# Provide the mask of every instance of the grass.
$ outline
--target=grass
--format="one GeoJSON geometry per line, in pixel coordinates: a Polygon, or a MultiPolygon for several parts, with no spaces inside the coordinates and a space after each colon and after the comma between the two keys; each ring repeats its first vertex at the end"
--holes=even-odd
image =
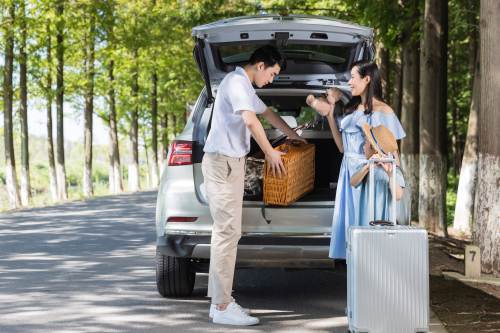
{"type": "MultiPolygon", "coordinates": [[[[30,183],[32,191],[32,198],[29,207],[39,207],[56,204],[52,199],[50,191],[48,163],[46,143],[46,139],[42,137],[30,135],[30,183]]],[[[84,200],[82,188],[83,164],[84,151],[82,142],[73,142],[69,141],[65,143],[65,158],[66,178],[68,185],[68,200],[84,200]]],[[[108,145],[93,145],[93,159],[92,174],[94,190],[94,196],[110,195],[108,188],[108,145]]],[[[10,209],[5,183],[5,160],[0,157],[0,212],[5,211],[10,209]]],[[[122,166],[122,175],[124,182],[124,188],[127,189],[127,163],[131,158],[131,153],[126,141],[120,142],[120,147],[122,166]]],[[[139,146],[139,152],[140,174],[140,183],[142,188],[147,188],[148,180],[147,173],[146,158],[143,146],[139,146]]],[[[20,140],[19,135],[14,134],[15,141],[16,171],[19,186],[20,178],[20,140]]],[[[4,156],[4,147],[0,142],[0,156],[4,156]]],[[[149,158],[151,161],[151,152],[149,158]]]]}
{"type": "MultiPolygon", "coordinates": [[[[38,207],[43,207],[60,203],[60,201],[53,201],[48,184],[44,191],[35,190],[32,192],[32,196],[30,201],[29,208],[38,207]]],[[[83,194],[81,185],[79,184],[71,186],[68,186],[68,201],[77,201],[86,199],[83,194]]],[[[105,196],[110,194],[107,181],[105,182],[93,182],[93,188],[94,192],[93,197],[105,196]]],[[[0,212],[2,212],[10,210],[7,194],[7,192],[5,184],[0,184],[0,212]]],[[[141,177],[140,182],[143,188],[146,183],[146,177],[141,177]]],[[[126,192],[127,186],[126,181],[124,181],[124,188],[126,192]]]]}

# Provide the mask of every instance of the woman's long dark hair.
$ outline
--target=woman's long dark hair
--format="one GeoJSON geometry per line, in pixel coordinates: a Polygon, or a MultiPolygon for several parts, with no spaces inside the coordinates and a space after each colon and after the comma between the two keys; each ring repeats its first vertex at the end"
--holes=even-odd
{"type": "MultiPolygon", "coordinates": [[[[363,61],[357,61],[352,64],[351,68],[357,67],[358,72],[361,78],[368,76],[370,77],[370,81],[365,89],[367,89],[365,109],[364,114],[371,114],[373,111],[373,97],[382,102],[384,102],[382,93],[382,89],[381,78],[378,67],[375,62],[363,61]]],[[[355,111],[361,103],[361,96],[353,96],[350,101],[345,107],[344,115],[349,114],[355,111]]]]}

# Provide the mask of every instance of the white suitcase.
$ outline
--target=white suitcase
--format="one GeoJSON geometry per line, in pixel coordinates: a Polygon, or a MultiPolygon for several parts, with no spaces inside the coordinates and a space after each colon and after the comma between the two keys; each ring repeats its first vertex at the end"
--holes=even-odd
{"type": "MultiPolygon", "coordinates": [[[[349,228],[347,240],[347,313],[350,333],[407,333],[428,332],[429,312],[429,286],[428,243],[426,230],[412,227],[395,225],[395,199],[392,200],[391,219],[393,225],[385,226],[354,226],[349,228]]],[[[373,165],[375,161],[371,161],[369,177],[370,214],[372,222],[374,217],[373,196],[373,165]]],[[[386,160],[393,163],[393,176],[391,180],[393,191],[396,184],[394,159],[386,160]]]]}

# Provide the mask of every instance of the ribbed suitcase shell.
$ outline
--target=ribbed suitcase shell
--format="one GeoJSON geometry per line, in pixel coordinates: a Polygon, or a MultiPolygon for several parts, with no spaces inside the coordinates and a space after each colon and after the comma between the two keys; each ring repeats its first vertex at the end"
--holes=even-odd
{"type": "Polygon", "coordinates": [[[350,332],[356,332],[383,333],[428,332],[429,312],[429,282],[428,245],[427,232],[423,229],[405,226],[373,227],[349,227],[347,247],[348,283],[348,305],[347,312],[350,332]]]}

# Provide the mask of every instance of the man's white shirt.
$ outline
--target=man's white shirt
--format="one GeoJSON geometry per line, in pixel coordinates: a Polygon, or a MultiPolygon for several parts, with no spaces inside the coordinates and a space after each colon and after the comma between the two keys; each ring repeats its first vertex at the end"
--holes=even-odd
{"type": "Polygon", "coordinates": [[[251,111],[260,114],[266,111],[267,107],[257,95],[253,86],[245,71],[242,67],[238,67],[233,71],[225,76],[218,88],[213,111],[211,127],[203,150],[208,153],[217,153],[231,157],[239,158],[247,155],[250,150],[250,140],[251,134],[249,130],[246,126],[242,117],[242,111],[251,111]]]}

